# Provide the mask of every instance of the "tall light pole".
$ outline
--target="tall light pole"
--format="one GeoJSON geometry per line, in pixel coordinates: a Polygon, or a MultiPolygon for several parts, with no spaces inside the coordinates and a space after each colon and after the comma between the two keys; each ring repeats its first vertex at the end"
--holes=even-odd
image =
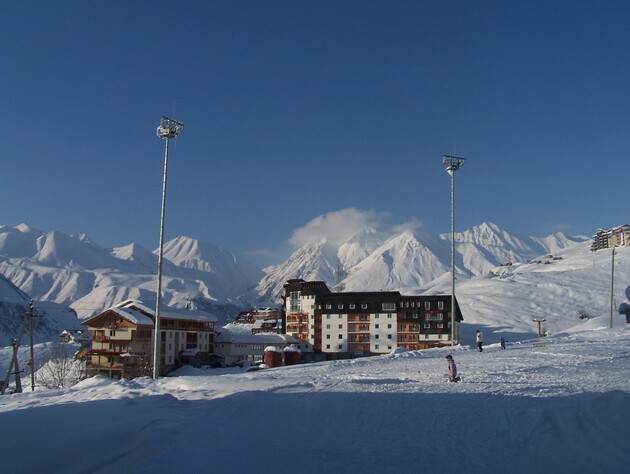
{"type": "Polygon", "coordinates": [[[614,327],[613,326],[613,314],[614,292],[614,280],[615,258],[615,247],[613,247],[612,252],[611,278],[610,289],[610,328],[614,327]]]}
{"type": "Polygon", "coordinates": [[[451,263],[452,285],[451,308],[451,343],[453,347],[455,344],[455,327],[456,323],[455,318],[455,261],[454,238],[454,218],[455,214],[454,197],[454,190],[455,182],[454,180],[455,172],[464,164],[465,158],[448,155],[444,155],[443,160],[446,170],[451,177],[451,263]]]}
{"type": "Polygon", "coordinates": [[[181,133],[183,129],[183,123],[177,121],[163,115],[157,130],[157,136],[165,139],[165,156],[164,161],[163,184],[161,214],[158,264],[156,304],[154,330],[153,367],[153,378],[157,379],[159,374],[160,334],[160,306],[161,302],[162,268],[164,233],[165,212],[167,181],[168,157],[169,140],[175,137],[181,133]]]}

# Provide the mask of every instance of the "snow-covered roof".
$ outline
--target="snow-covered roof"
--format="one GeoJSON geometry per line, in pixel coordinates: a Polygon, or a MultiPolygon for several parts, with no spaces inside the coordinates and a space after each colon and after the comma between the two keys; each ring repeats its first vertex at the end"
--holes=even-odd
{"type": "Polygon", "coordinates": [[[154,324],[153,319],[140,312],[136,310],[125,308],[120,308],[114,307],[109,309],[129,321],[138,325],[146,325],[153,326],[154,324]]]}
{"type": "Polygon", "coordinates": [[[201,351],[198,349],[186,349],[180,353],[182,354],[180,355],[187,356],[195,356],[201,351]]]}
{"type": "MultiPolygon", "coordinates": [[[[160,310],[160,317],[162,318],[209,322],[217,322],[219,318],[203,311],[168,307],[162,307],[160,310]]],[[[120,308],[135,308],[154,317],[155,313],[155,310],[148,307],[142,301],[136,300],[127,300],[114,306],[120,308]]]]}
{"type": "Polygon", "coordinates": [[[216,343],[245,343],[271,345],[277,344],[281,345],[294,344],[299,344],[301,341],[289,335],[284,334],[266,333],[251,334],[252,325],[240,324],[229,324],[216,331],[215,340],[216,343]]]}

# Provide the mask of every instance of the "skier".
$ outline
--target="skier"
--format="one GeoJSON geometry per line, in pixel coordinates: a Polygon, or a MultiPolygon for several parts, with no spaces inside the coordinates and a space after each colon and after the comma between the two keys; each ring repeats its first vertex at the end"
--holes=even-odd
{"type": "Polygon", "coordinates": [[[500,343],[501,349],[505,349],[506,347],[506,342],[504,338],[502,337],[501,336],[500,343]]]}
{"type": "Polygon", "coordinates": [[[452,382],[460,382],[461,378],[457,375],[457,368],[452,356],[447,354],[446,358],[448,366],[449,380],[452,382]]]}
{"type": "Polygon", "coordinates": [[[480,330],[476,330],[476,340],[479,352],[483,352],[483,347],[482,349],[483,341],[482,334],[480,330]]]}

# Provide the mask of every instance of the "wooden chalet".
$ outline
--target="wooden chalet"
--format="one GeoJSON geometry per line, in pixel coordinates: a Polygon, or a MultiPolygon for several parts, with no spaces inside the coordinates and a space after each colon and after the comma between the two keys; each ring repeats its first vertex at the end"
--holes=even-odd
{"type": "MultiPolygon", "coordinates": [[[[154,311],[137,301],[130,300],[110,308],[88,319],[84,323],[93,333],[91,348],[86,353],[87,362],[86,367],[88,376],[103,375],[118,379],[152,374],[154,331],[154,311]]],[[[208,362],[214,350],[214,328],[217,318],[206,313],[199,311],[171,308],[164,308],[160,313],[160,343],[159,374],[164,375],[184,364],[201,365],[208,362]]]]}

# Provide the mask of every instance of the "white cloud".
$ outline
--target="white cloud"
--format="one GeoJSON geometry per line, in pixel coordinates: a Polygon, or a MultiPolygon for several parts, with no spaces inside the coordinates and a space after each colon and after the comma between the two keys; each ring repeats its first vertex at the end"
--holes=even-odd
{"type": "Polygon", "coordinates": [[[299,247],[321,239],[325,239],[330,242],[340,243],[346,240],[363,228],[371,228],[379,231],[389,217],[389,213],[380,213],[373,210],[362,210],[354,208],[348,208],[321,215],[315,218],[302,227],[295,230],[289,241],[294,246],[299,247]]]}

